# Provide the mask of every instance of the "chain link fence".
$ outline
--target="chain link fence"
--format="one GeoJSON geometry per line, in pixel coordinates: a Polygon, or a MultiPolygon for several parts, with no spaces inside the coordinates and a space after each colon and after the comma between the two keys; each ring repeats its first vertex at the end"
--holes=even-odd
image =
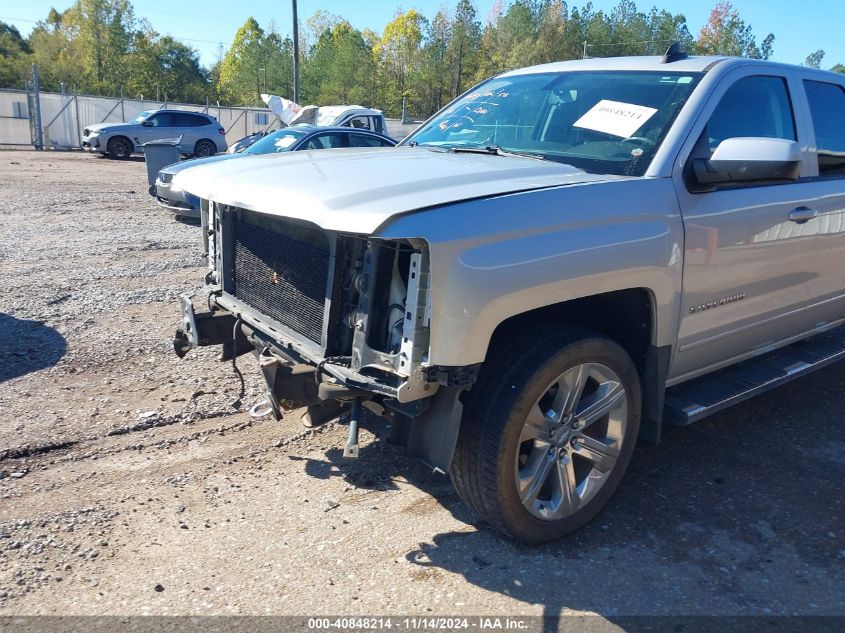
{"type": "MultiPolygon", "coordinates": [[[[216,117],[225,130],[227,144],[267,127],[273,120],[273,114],[266,108],[224,107],[210,104],[202,105],[109,97],[43,92],[30,87],[26,90],[0,89],[0,146],[29,147],[63,150],[80,148],[83,129],[90,124],[129,121],[143,111],[164,108],[206,113],[216,117]]],[[[412,122],[404,123],[397,119],[387,119],[387,134],[401,140],[418,125],[412,122]]]]}

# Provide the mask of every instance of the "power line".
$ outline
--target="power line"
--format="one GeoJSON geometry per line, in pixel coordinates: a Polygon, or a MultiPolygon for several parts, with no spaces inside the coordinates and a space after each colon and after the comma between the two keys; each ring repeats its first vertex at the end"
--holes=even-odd
{"type": "MultiPolygon", "coordinates": [[[[231,42],[225,42],[218,40],[216,41],[200,39],[175,36],[168,33],[164,35],[159,34],[160,37],[169,37],[176,40],[191,42],[203,43],[217,45],[219,44],[224,46],[231,45],[231,42]]],[[[39,24],[39,21],[31,20],[20,18],[5,16],[0,16],[0,20],[10,20],[34,24],[39,24]]]]}
{"type": "Polygon", "coordinates": [[[215,41],[199,39],[185,38],[167,34],[166,37],[170,37],[177,40],[183,41],[203,43],[218,45],[218,44],[226,46],[227,45],[231,45],[231,42],[215,41]]]}
{"type": "Polygon", "coordinates": [[[606,43],[592,44],[586,43],[586,47],[597,47],[620,46],[636,44],[648,44],[666,42],[672,42],[677,41],[677,38],[669,38],[667,39],[663,39],[643,41],[634,41],[611,43],[606,43]]]}
{"type": "Polygon", "coordinates": [[[6,16],[0,16],[0,20],[10,20],[29,23],[36,24],[38,24],[38,21],[6,16]]]}
{"type": "MultiPolygon", "coordinates": [[[[211,16],[203,16],[196,14],[178,12],[146,11],[148,13],[156,13],[160,15],[177,15],[185,17],[198,18],[205,20],[225,21],[230,24],[231,20],[227,18],[222,18],[211,16]]],[[[8,16],[0,16],[0,20],[10,20],[34,24],[38,24],[40,21],[8,16]]]]}

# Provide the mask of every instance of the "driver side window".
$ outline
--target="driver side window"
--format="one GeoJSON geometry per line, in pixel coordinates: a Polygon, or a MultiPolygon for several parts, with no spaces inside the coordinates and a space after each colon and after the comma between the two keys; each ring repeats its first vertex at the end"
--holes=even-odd
{"type": "MultiPolygon", "coordinates": [[[[724,93],[709,119],[685,164],[684,179],[690,192],[703,192],[712,191],[712,186],[698,181],[694,166],[698,161],[711,159],[715,151],[724,140],[744,137],[780,139],[791,141],[797,141],[793,112],[786,81],[783,77],[759,75],[746,77],[738,80],[724,93]]],[[[735,188],[760,185],[762,181],[749,180],[741,182],[721,183],[719,186],[735,188]]]]}
{"type": "Polygon", "coordinates": [[[172,127],[171,119],[171,115],[168,113],[162,113],[154,115],[154,116],[147,120],[152,123],[152,127],[172,127]]]}
{"type": "Polygon", "coordinates": [[[731,86],[721,99],[711,116],[705,129],[706,145],[701,139],[699,147],[710,152],[703,157],[709,158],[721,142],[729,138],[742,137],[760,137],[790,140],[797,140],[793,114],[786,83],[783,78],[772,76],[751,76],[739,80],[731,86]]]}

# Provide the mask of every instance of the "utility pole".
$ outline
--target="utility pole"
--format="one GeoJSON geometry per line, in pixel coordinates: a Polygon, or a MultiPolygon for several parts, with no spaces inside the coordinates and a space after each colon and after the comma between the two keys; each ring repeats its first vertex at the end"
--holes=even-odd
{"type": "Polygon", "coordinates": [[[299,62],[299,44],[298,27],[297,4],[297,0],[292,0],[293,37],[293,46],[294,82],[294,89],[293,100],[295,103],[299,103],[299,85],[300,81],[299,62]]]}

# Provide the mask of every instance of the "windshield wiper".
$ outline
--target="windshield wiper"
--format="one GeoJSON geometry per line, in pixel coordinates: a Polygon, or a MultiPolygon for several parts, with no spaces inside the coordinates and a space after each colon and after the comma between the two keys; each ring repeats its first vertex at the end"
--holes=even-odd
{"type": "Polygon", "coordinates": [[[506,150],[497,145],[487,145],[485,146],[456,146],[450,147],[448,151],[455,153],[474,153],[501,156],[505,156],[529,158],[537,160],[546,160],[545,156],[531,153],[506,150]]]}

